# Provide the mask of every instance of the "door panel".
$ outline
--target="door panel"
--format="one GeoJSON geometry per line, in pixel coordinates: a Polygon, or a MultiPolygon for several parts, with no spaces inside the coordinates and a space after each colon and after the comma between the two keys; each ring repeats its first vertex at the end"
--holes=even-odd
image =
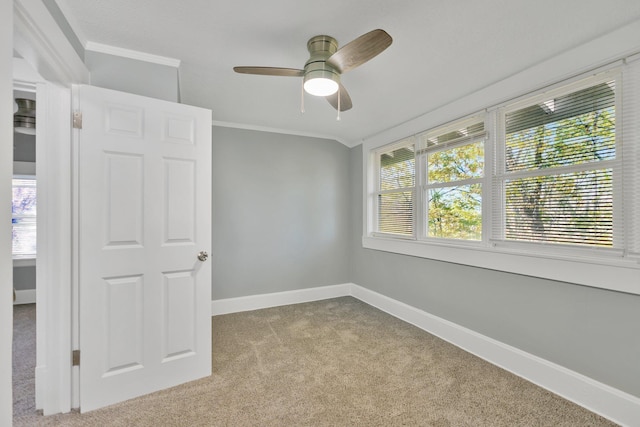
{"type": "Polygon", "coordinates": [[[174,272],[164,273],[164,293],[163,297],[165,325],[163,336],[163,362],[175,358],[191,356],[195,351],[195,337],[193,332],[195,328],[195,323],[196,285],[192,271],[174,272]]]}
{"type": "Polygon", "coordinates": [[[105,338],[107,341],[105,347],[107,351],[104,371],[107,376],[116,375],[125,370],[143,368],[143,356],[142,345],[144,341],[143,324],[143,278],[140,274],[135,276],[115,278],[105,278],[103,284],[104,292],[103,307],[105,319],[106,334],[105,338]]]}
{"type": "Polygon", "coordinates": [[[178,244],[186,244],[193,243],[197,218],[195,208],[195,193],[196,189],[195,160],[164,159],[164,220],[165,237],[164,241],[165,245],[178,244]]]}
{"type": "Polygon", "coordinates": [[[76,90],[76,109],[83,111],[83,127],[77,131],[78,163],[79,248],[80,338],[80,405],[83,412],[206,376],[211,374],[211,276],[210,263],[197,260],[198,252],[210,250],[211,199],[211,112],[207,110],[89,86],[78,86],[76,90]]]}
{"type": "Polygon", "coordinates": [[[104,156],[105,166],[105,209],[106,227],[105,246],[143,246],[142,240],[144,225],[143,205],[144,195],[144,170],[143,166],[144,160],[143,155],[120,153],[112,153],[106,152],[104,156]],[[123,206],[128,207],[123,210],[123,206]]]}

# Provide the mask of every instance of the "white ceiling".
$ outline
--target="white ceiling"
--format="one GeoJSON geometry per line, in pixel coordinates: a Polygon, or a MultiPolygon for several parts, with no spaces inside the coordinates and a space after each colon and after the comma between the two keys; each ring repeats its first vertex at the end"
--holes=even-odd
{"type": "Polygon", "coordinates": [[[181,60],[180,84],[181,102],[213,109],[214,121],[242,126],[332,138],[351,146],[366,138],[437,108],[640,18],[640,0],[394,0],[326,0],[314,2],[299,0],[248,1],[244,0],[112,0],[106,1],[56,0],[82,43],[93,42],[181,60]],[[382,28],[394,38],[393,44],[379,56],[343,76],[342,81],[353,99],[353,109],[342,113],[341,121],[336,121],[336,112],[324,99],[305,96],[305,115],[300,112],[300,78],[243,75],[232,72],[233,65],[248,65],[302,68],[308,57],[306,42],[313,35],[326,34],[335,37],[341,46],[375,28],[382,28]]]}

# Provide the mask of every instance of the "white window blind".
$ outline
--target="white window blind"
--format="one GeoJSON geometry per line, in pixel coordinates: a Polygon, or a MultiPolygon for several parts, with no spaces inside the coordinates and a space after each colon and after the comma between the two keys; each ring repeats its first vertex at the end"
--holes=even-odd
{"type": "Polygon", "coordinates": [[[415,182],[415,146],[411,141],[406,141],[376,154],[378,169],[377,207],[377,232],[405,236],[414,236],[414,204],[415,182]]]}
{"type": "Polygon", "coordinates": [[[496,165],[501,182],[502,198],[503,237],[507,240],[609,247],[618,247],[622,242],[614,236],[615,211],[614,195],[618,188],[617,179],[621,172],[616,129],[616,80],[609,79],[578,90],[543,99],[504,114],[504,129],[503,164],[496,165]]]}
{"type": "Polygon", "coordinates": [[[14,258],[35,257],[36,253],[36,179],[25,179],[13,178],[12,183],[12,250],[14,258]]]}

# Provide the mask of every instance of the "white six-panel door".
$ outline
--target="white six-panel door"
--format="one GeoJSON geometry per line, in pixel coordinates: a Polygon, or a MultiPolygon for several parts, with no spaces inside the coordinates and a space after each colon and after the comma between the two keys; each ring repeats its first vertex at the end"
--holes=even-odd
{"type": "Polygon", "coordinates": [[[211,111],[203,109],[90,86],[77,86],[75,109],[82,111],[82,128],[77,131],[78,167],[78,252],[80,376],[80,405],[83,412],[206,376],[211,374],[211,262],[197,258],[201,251],[209,252],[211,244],[211,111]]]}

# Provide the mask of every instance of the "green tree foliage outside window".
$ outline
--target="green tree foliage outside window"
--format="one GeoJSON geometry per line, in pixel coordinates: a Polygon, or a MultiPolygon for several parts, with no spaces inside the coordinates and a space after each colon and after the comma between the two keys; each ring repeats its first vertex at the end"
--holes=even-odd
{"type": "Polygon", "coordinates": [[[427,235],[431,237],[472,240],[480,240],[482,236],[482,185],[476,181],[484,177],[484,141],[476,141],[469,144],[428,153],[427,158],[427,183],[429,187],[427,191],[428,208],[427,213],[427,235]],[[460,181],[467,182],[463,185],[460,181]]]}
{"type": "Polygon", "coordinates": [[[613,168],[603,167],[600,162],[616,159],[614,82],[608,82],[556,99],[554,111],[546,111],[538,105],[519,110],[507,115],[507,128],[505,152],[505,175],[536,171],[535,176],[523,176],[505,180],[505,238],[515,240],[606,246],[613,246],[613,168]]]}

